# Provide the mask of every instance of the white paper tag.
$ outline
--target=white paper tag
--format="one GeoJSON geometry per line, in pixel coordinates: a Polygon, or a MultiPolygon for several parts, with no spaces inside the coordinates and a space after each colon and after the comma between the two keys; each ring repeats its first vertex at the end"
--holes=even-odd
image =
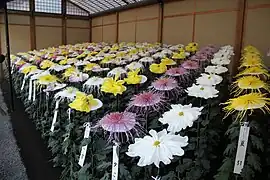
{"type": "Polygon", "coordinates": [[[33,101],[37,100],[36,99],[36,81],[34,81],[33,84],[33,101]]]}
{"type": "Polygon", "coordinates": [[[26,82],[26,76],[24,76],[23,82],[21,88],[21,92],[23,90],[26,82]]]}
{"type": "Polygon", "coordinates": [[[112,178],[110,179],[114,180],[118,180],[119,163],[119,147],[118,145],[114,145],[113,148],[113,155],[112,170],[112,178]]]}
{"type": "Polygon", "coordinates": [[[52,133],[54,130],[55,124],[57,119],[59,104],[59,102],[61,101],[57,100],[55,105],[55,109],[52,123],[50,130],[52,133]]]}
{"type": "Polygon", "coordinates": [[[32,98],[32,80],[30,78],[29,83],[29,90],[28,94],[29,92],[28,97],[29,102],[32,98]]]}
{"type": "Polygon", "coordinates": [[[84,166],[84,163],[86,155],[87,149],[87,145],[86,145],[82,147],[80,156],[78,164],[82,167],[84,166]]]}
{"type": "Polygon", "coordinates": [[[71,108],[69,108],[68,111],[68,117],[70,121],[71,119],[71,108]]]}
{"type": "Polygon", "coordinates": [[[85,123],[84,125],[85,129],[84,136],[85,139],[89,138],[91,128],[90,130],[90,123],[85,123]]]}
{"type": "Polygon", "coordinates": [[[238,146],[235,160],[234,171],[235,174],[241,174],[241,172],[244,166],[245,159],[247,146],[248,142],[250,126],[249,128],[246,123],[245,125],[241,126],[239,135],[238,146]]]}

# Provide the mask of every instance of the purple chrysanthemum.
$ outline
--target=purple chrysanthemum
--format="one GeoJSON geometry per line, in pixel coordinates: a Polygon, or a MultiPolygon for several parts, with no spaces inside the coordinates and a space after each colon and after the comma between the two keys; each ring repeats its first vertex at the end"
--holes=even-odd
{"type": "Polygon", "coordinates": [[[128,111],[132,111],[138,113],[148,113],[152,111],[157,111],[164,106],[165,106],[165,97],[164,95],[160,93],[150,92],[144,92],[137,95],[135,95],[132,97],[130,102],[127,108],[128,111]]]}
{"type": "Polygon", "coordinates": [[[150,87],[151,90],[155,92],[162,93],[164,93],[166,97],[166,98],[175,97],[179,96],[182,91],[182,87],[181,89],[179,85],[178,87],[178,83],[175,79],[171,78],[162,77],[152,82],[152,83],[150,87]]]}
{"type": "Polygon", "coordinates": [[[186,60],[188,61],[183,62],[182,67],[188,70],[196,70],[200,67],[199,66],[198,62],[190,60],[186,60]]]}
{"type": "Polygon", "coordinates": [[[134,136],[138,136],[142,131],[142,129],[138,121],[137,120],[136,114],[131,112],[113,112],[108,114],[107,114],[99,121],[98,126],[104,128],[102,129],[108,132],[109,132],[109,141],[116,140],[114,141],[120,142],[124,142],[129,141],[134,139],[134,136]]]}

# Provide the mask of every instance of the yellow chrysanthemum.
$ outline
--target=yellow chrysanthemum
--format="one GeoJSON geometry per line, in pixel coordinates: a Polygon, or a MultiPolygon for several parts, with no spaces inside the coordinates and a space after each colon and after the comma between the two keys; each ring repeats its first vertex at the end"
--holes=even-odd
{"type": "Polygon", "coordinates": [[[21,66],[27,63],[23,60],[20,60],[16,62],[17,67],[18,66],[21,66]]]}
{"type": "Polygon", "coordinates": [[[185,48],[186,51],[188,52],[192,52],[193,53],[197,51],[198,49],[198,43],[191,42],[193,43],[189,43],[185,48]]]}
{"type": "Polygon", "coordinates": [[[36,71],[38,69],[37,66],[33,65],[29,65],[31,66],[24,67],[22,71],[22,73],[26,75],[30,73],[31,72],[36,71]]]}
{"type": "Polygon", "coordinates": [[[250,46],[246,46],[243,51],[243,54],[245,54],[249,53],[256,54],[260,56],[261,56],[260,52],[259,51],[256,47],[249,45],[250,46]]]}
{"type": "Polygon", "coordinates": [[[80,59],[86,57],[88,55],[85,53],[83,53],[79,55],[75,58],[77,59],[80,59]]]}
{"type": "Polygon", "coordinates": [[[67,58],[64,59],[59,62],[60,65],[66,65],[67,63],[67,58]]]}
{"type": "Polygon", "coordinates": [[[227,112],[224,118],[235,112],[237,112],[238,113],[236,119],[236,121],[242,121],[243,119],[246,115],[247,111],[250,111],[250,115],[249,113],[250,116],[254,110],[255,109],[259,109],[263,111],[265,113],[270,112],[270,110],[268,106],[270,103],[270,98],[267,98],[265,94],[257,93],[252,93],[241,96],[237,97],[238,98],[229,99],[228,102],[224,103],[226,106],[222,109],[227,112]]]}
{"type": "Polygon", "coordinates": [[[42,69],[47,69],[53,66],[55,64],[51,61],[49,60],[45,60],[41,62],[40,67],[42,69]]]}
{"type": "Polygon", "coordinates": [[[136,70],[128,72],[128,74],[127,78],[124,79],[124,81],[128,84],[139,84],[141,82],[142,78],[142,76],[140,75],[138,75],[140,71],[140,69],[136,69],[136,70]]]}
{"type": "Polygon", "coordinates": [[[164,64],[162,63],[158,64],[155,63],[151,64],[149,68],[152,73],[158,74],[162,74],[166,72],[167,70],[167,66],[164,64]]]}
{"type": "Polygon", "coordinates": [[[77,72],[77,69],[73,66],[68,68],[67,68],[63,74],[61,75],[65,78],[68,78],[72,75],[77,72]]]}
{"type": "Polygon", "coordinates": [[[260,67],[254,66],[256,67],[252,67],[245,69],[238,74],[237,73],[236,77],[248,75],[251,75],[259,77],[262,76],[265,78],[269,78],[270,76],[270,75],[267,70],[260,67]]]}
{"type": "Polygon", "coordinates": [[[231,93],[234,94],[236,96],[237,96],[244,92],[246,93],[253,92],[260,92],[260,94],[262,89],[263,89],[269,92],[269,86],[263,81],[257,77],[255,76],[245,76],[238,79],[233,83],[232,87],[234,91],[231,93]]]}
{"type": "Polygon", "coordinates": [[[105,78],[104,82],[101,87],[101,91],[105,92],[106,93],[111,93],[115,95],[113,96],[115,96],[119,94],[121,95],[125,90],[126,92],[126,88],[123,84],[126,82],[122,80],[118,80],[118,76],[115,76],[115,78],[105,78]]]}
{"type": "Polygon", "coordinates": [[[128,54],[131,55],[137,54],[138,53],[138,49],[131,49],[128,54]]]}
{"type": "Polygon", "coordinates": [[[161,63],[167,65],[174,65],[177,63],[171,59],[167,58],[165,58],[161,60],[161,63]]]}
{"type": "Polygon", "coordinates": [[[116,53],[116,57],[124,57],[126,54],[126,52],[122,52],[124,51],[116,53]]]}
{"type": "Polygon", "coordinates": [[[71,103],[70,102],[69,107],[78,111],[83,112],[87,112],[87,113],[91,111],[91,110],[98,109],[96,108],[100,103],[101,102],[97,99],[94,99],[93,95],[86,95],[85,93],[81,92],[77,91],[79,92],[76,92],[76,96],[75,100],[71,103]]]}
{"type": "Polygon", "coordinates": [[[112,56],[105,56],[107,57],[103,57],[105,58],[100,62],[101,64],[108,63],[110,60],[111,62],[112,56]]]}
{"type": "Polygon", "coordinates": [[[240,66],[240,68],[247,67],[245,68],[253,67],[257,67],[255,66],[259,67],[263,66],[262,63],[262,61],[260,57],[259,57],[255,55],[249,54],[247,55],[242,57],[242,62],[240,66]]]}
{"type": "Polygon", "coordinates": [[[182,60],[186,58],[186,56],[185,51],[184,51],[177,53],[173,53],[172,59],[177,59],[182,60]]]}
{"type": "Polygon", "coordinates": [[[86,72],[91,71],[94,67],[98,67],[99,65],[95,63],[88,63],[90,64],[86,64],[83,71],[86,72]]]}
{"type": "Polygon", "coordinates": [[[37,82],[39,83],[37,84],[43,85],[47,85],[53,83],[55,83],[60,80],[54,75],[48,74],[46,75],[44,75],[39,77],[37,82]]]}

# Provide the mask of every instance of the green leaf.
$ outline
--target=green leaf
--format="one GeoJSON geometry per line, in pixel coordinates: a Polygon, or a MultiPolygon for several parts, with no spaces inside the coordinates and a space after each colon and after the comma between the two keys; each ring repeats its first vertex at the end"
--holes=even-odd
{"type": "Polygon", "coordinates": [[[169,173],[161,178],[161,180],[173,180],[177,177],[176,176],[175,172],[171,171],[169,173]]]}
{"type": "Polygon", "coordinates": [[[110,175],[107,171],[102,178],[99,180],[110,180],[110,175]]]}
{"type": "Polygon", "coordinates": [[[87,164],[85,165],[79,170],[78,175],[78,180],[89,180],[90,179],[90,175],[88,171],[88,170],[90,166],[90,164],[87,164]]]}
{"type": "Polygon", "coordinates": [[[130,173],[127,169],[127,168],[124,164],[120,164],[119,167],[119,175],[120,179],[131,180],[132,178],[130,173]]]}
{"type": "Polygon", "coordinates": [[[233,143],[228,144],[224,152],[224,155],[230,156],[234,154],[232,153],[235,153],[237,146],[237,145],[236,141],[231,142],[233,143]]]}
{"type": "Polygon", "coordinates": [[[247,160],[247,164],[249,165],[255,170],[259,172],[263,171],[262,170],[261,168],[260,157],[256,154],[252,153],[248,153],[247,160]]]}
{"type": "Polygon", "coordinates": [[[104,161],[100,163],[97,167],[98,170],[101,171],[105,170],[106,169],[112,165],[112,163],[110,162],[104,162],[104,161]]]}
{"type": "Polygon", "coordinates": [[[201,159],[202,166],[207,170],[211,169],[210,168],[210,161],[205,159],[203,159],[202,161],[201,159]]]}
{"type": "Polygon", "coordinates": [[[261,138],[258,138],[258,137],[254,135],[250,135],[250,139],[253,147],[261,151],[264,151],[264,146],[261,138]]]}

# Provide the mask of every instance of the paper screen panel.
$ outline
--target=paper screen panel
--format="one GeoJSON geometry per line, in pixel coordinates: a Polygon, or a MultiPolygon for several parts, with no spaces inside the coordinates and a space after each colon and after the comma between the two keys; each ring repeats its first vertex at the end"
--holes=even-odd
{"type": "Polygon", "coordinates": [[[192,41],[192,31],[193,25],[192,27],[193,21],[193,17],[191,16],[179,16],[181,17],[166,18],[164,19],[163,36],[163,43],[172,44],[186,44],[192,41]]]}
{"type": "Polygon", "coordinates": [[[39,49],[51,47],[57,47],[62,44],[62,28],[54,27],[36,27],[36,41],[37,49],[39,49]]]}
{"type": "Polygon", "coordinates": [[[188,0],[186,1],[178,1],[166,3],[164,5],[164,16],[179,14],[192,13],[194,10],[194,0],[188,0]]]}
{"type": "Polygon", "coordinates": [[[141,7],[143,8],[138,8],[137,13],[137,20],[151,18],[157,18],[159,14],[159,6],[157,5],[150,5],[152,6],[141,7]]]}
{"type": "Polygon", "coordinates": [[[92,21],[92,26],[97,26],[102,25],[102,17],[95,17],[97,18],[93,18],[92,21]]]}
{"type": "Polygon", "coordinates": [[[196,3],[196,11],[205,11],[221,9],[232,9],[237,8],[238,4],[238,0],[197,0],[196,3]]]}
{"type": "Polygon", "coordinates": [[[67,28],[67,44],[72,44],[88,42],[89,40],[89,30],[87,29],[71,28],[67,28]]]}
{"type": "Polygon", "coordinates": [[[117,20],[117,18],[116,14],[110,14],[112,15],[103,16],[103,25],[112,24],[116,24],[117,20]]]}
{"type": "Polygon", "coordinates": [[[116,30],[117,26],[116,28],[116,23],[115,25],[111,25],[103,26],[103,42],[112,42],[112,43],[116,42],[116,32],[117,34],[116,30]]]}
{"type": "Polygon", "coordinates": [[[137,22],[136,29],[136,42],[147,42],[154,43],[158,41],[158,20],[150,20],[148,21],[141,21],[137,22]]]}
{"type": "Polygon", "coordinates": [[[118,41],[121,42],[135,42],[135,29],[136,27],[135,22],[131,22],[129,23],[125,23],[119,24],[119,32],[118,39],[119,37],[118,41]]]}
{"type": "Polygon", "coordinates": [[[270,4],[270,1],[268,0],[247,0],[248,6],[260,5],[261,4],[270,4]]]}
{"type": "Polygon", "coordinates": [[[95,42],[102,42],[103,41],[102,38],[102,27],[96,27],[92,28],[92,41],[95,42]]]}
{"type": "Polygon", "coordinates": [[[137,9],[130,9],[132,10],[127,10],[119,13],[119,22],[132,21],[136,20],[137,12],[136,13],[137,9]]]}
{"type": "Polygon", "coordinates": [[[195,41],[199,43],[201,47],[210,44],[225,45],[229,44],[234,46],[235,42],[236,26],[237,16],[237,12],[224,12],[222,13],[218,13],[208,14],[198,15],[196,16],[195,33],[195,41]]]}
{"type": "Polygon", "coordinates": [[[248,10],[247,13],[246,23],[244,37],[244,45],[253,45],[259,49],[262,52],[264,59],[265,64],[269,67],[270,67],[270,57],[266,57],[267,50],[270,48],[270,18],[270,8],[263,8],[259,9],[256,9],[248,10]]]}
{"type": "Polygon", "coordinates": [[[89,23],[90,25],[90,20],[83,20],[71,19],[67,19],[67,27],[79,27],[86,28],[90,28],[89,23]]]}
{"type": "Polygon", "coordinates": [[[36,26],[42,25],[40,26],[62,26],[62,19],[58,18],[48,17],[35,17],[35,20],[36,26]]]}

